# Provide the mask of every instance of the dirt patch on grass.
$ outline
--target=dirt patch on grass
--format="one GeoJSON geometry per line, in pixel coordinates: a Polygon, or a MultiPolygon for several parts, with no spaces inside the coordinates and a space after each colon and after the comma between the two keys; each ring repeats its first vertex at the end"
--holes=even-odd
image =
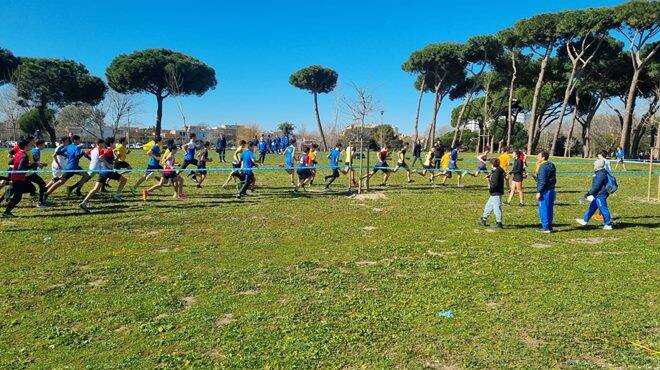
{"type": "Polygon", "coordinates": [[[185,310],[186,309],[188,309],[195,303],[196,299],[194,296],[188,296],[183,298],[183,302],[185,310]]]}
{"type": "Polygon", "coordinates": [[[490,301],[485,304],[487,308],[488,308],[492,309],[497,307],[499,304],[499,303],[492,301],[490,301]]]}
{"type": "Polygon", "coordinates": [[[147,237],[152,237],[160,235],[161,232],[158,230],[155,230],[147,232],[144,235],[147,237]]]}
{"type": "Polygon", "coordinates": [[[573,243],[592,245],[600,244],[609,241],[615,241],[618,239],[614,238],[590,237],[591,238],[576,238],[569,240],[573,243]]]}
{"type": "Polygon", "coordinates": [[[543,341],[534,338],[530,336],[527,332],[523,332],[520,336],[521,342],[527,346],[527,347],[535,349],[539,347],[543,344],[543,341]]]}
{"type": "Polygon", "coordinates": [[[360,267],[366,266],[370,266],[378,264],[378,262],[377,261],[373,261],[365,260],[363,261],[358,261],[357,260],[356,265],[360,267]]]}
{"type": "Polygon", "coordinates": [[[377,227],[371,226],[366,226],[362,228],[362,230],[367,231],[372,231],[377,229],[377,227]]]}
{"type": "Polygon", "coordinates": [[[459,370],[460,366],[443,364],[437,361],[433,360],[424,361],[423,368],[427,369],[448,370],[459,370]]]}
{"type": "Polygon", "coordinates": [[[238,295],[249,296],[253,296],[258,294],[258,291],[254,290],[248,290],[244,291],[238,292],[238,295]]]}
{"type": "Polygon", "coordinates": [[[88,282],[88,286],[95,287],[99,287],[105,284],[106,282],[106,280],[102,278],[98,278],[98,279],[88,282]]]}
{"type": "Polygon", "coordinates": [[[612,255],[623,255],[628,253],[629,252],[621,251],[595,251],[588,253],[593,256],[612,255]]]}
{"type": "Polygon", "coordinates": [[[544,249],[551,248],[552,246],[552,245],[544,243],[535,243],[531,245],[532,248],[537,249],[544,249]]]}
{"type": "Polygon", "coordinates": [[[168,248],[161,248],[163,249],[158,249],[157,252],[160,253],[166,253],[170,251],[170,249],[168,248]]]}
{"type": "Polygon", "coordinates": [[[457,252],[451,251],[437,251],[427,250],[427,254],[428,254],[431,256],[446,256],[455,254],[457,252]]]}
{"type": "Polygon", "coordinates": [[[594,364],[602,368],[613,369],[617,368],[603,359],[592,355],[583,355],[580,357],[584,360],[594,364]]]}
{"type": "Polygon", "coordinates": [[[387,199],[387,197],[384,193],[380,192],[368,192],[370,193],[355,194],[350,196],[351,199],[359,201],[370,200],[382,200],[387,199]]]}
{"type": "Polygon", "coordinates": [[[215,321],[215,326],[219,328],[228,325],[237,321],[233,314],[229,313],[227,313],[215,321]]]}
{"type": "Polygon", "coordinates": [[[130,330],[127,325],[123,325],[113,330],[116,333],[121,333],[128,332],[130,330]]]}
{"type": "Polygon", "coordinates": [[[63,284],[61,284],[57,283],[59,284],[54,284],[49,286],[44,289],[43,293],[47,293],[53,290],[54,290],[65,287],[65,285],[63,284]]]}
{"type": "Polygon", "coordinates": [[[165,318],[170,316],[168,315],[170,314],[164,313],[157,315],[154,319],[156,320],[160,320],[165,318]]]}
{"type": "Polygon", "coordinates": [[[213,360],[222,359],[226,357],[223,350],[219,348],[214,348],[212,349],[205,354],[213,360]]]}

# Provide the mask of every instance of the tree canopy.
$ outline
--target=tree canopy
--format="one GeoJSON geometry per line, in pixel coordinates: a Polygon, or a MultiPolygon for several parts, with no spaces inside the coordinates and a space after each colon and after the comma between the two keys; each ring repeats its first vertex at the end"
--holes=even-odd
{"type": "MultiPolygon", "coordinates": [[[[43,131],[48,129],[48,126],[44,125],[44,120],[41,118],[39,110],[34,107],[23,114],[19,117],[17,123],[20,130],[27,135],[32,135],[39,131],[43,131]]],[[[51,126],[54,126],[55,122],[55,114],[54,110],[50,109],[46,109],[44,114],[46,123],[51,126]]]]}
{"type": "Polygon", "coordinates": [[[214,89],[217,85],[215,70],[199,60],[187,55],[175,51],[164,49],[148,49],[128,54],[124,54],[115,58],[107,69],[106,74],[110,87],[117,92],[126,94],[141,93],[149,93],[155,95],[157,99],[156,134],[160,136],[162,116],[162,104],[164,99],[170,96],[191,95],[201,96],[210,89],[214,89]]]}
{"type": "Polygon", "coordinates": [[[292,123],[288,122],[281,122],[277,127],[277,129],[281,131],[282,133],[287,135],[292,134],[295,128],[295,127],[292,123]]]}
{"type": "Polygon", "coordinates": [[[55,143],[56,135],[52,122],[47,120],[46,111],[47,107],[62,107],[69,104],[84,103],[96,105],[102,101],[107,90],[107,86],[100,78],[91,75],[84,65],[70,60],[35,58],[21,58],[20,68],[16,69],[15,84],[18,96],[22,99],[24,104],[37,108],[40,113],[43,127],[48,131],[51,141],[55,143]]]}
{"type": "Polygon", "coordinates": [[[11,78],[14,72],[17,68],[19,64],[19,58],[15,57],[10,51],[6,49],[0,48],[0,86],[6,83],[11,81],[11,78]]]}
{"type": "Polygon", "coordinates": [[[338,73],[332,69],[317,65],[312,65],[299,70],[290,75],[289,82],[291,85],[300,89],[307,90],[311,93],[315,94],[324,93],[329,93],[335,89],[338,78],[338,73]]]}
{"type": "Polygon", "coordinates": [[[332,69],[317,65],[313,65],[300,69],[289,76],[289,84],[300,89],[307,90],[314,96],[314,106],[317,124],[318,129],[322,140],[324,150],[327,151],[328,147],[322,125],[318,107],[318,94],[323,93],[329,93],[335,89],[338,78],[338,73],[332,69]]]}

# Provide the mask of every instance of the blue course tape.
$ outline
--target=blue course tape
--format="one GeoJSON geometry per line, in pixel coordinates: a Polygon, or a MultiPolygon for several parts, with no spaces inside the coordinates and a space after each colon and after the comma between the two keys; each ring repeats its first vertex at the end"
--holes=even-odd
{"type": "MultiPolygon", "coordinates": [[[[18,171],[6,170],[1,170],[0,174],[8,174],[12,173],[25,174],[40,174],[44,173],[51,174],[52,172],[67,173],[88,173],[92,174],[113,172],[124,173],[139,173],[152,172],[159,173],[164,171],[164,169],[132,168],[124,168],[112,170],[107,169],[95,170],[86,170],[82,169],[76,170],[57,170],[47,169],[18,171]]],[[[259,166],[249,169],[252,171],[278,171],[304,169],[314,169],[318,170],[325,169],[334,170],[334,168],[328,165],[323,165],[312,167],[295,167],[273,166],[259,166]]],[[[191,172],[204,171],[210,173],[225,173],[237,171],[244,171],[243,169],[230,167],[216,167],[199,169],[195,168],[189,168],[183,169],[176,167],[173,171],[184,172],[193,171],[191,172]]],[[[424,171],[433,172],[459,172],[464,173],[483,172],[483,171],[459,169],[435,169],[411,168],[411,172],[420,172],[424,171]]],[[[649,171],[640,170],[642,171],[631,171],[615,172],[616,176],[623,175],[627,176],[644,175],[648,175],[649,171]]],[[[593,175],[593,171],[557,171],[557,174],[570,175],[593,175]]],[[[395,167],[376,166],[372,167],[368,167],[352,166],[352,169],[356,171],[362,168],[368,170],[373,169],[394,171],[395,167]]],[[[651,174],[660,174],[660,171],[651,171],[651,174]]],[[[337,169],[341,169],[346,167],[340,166],[337,169]]]]}

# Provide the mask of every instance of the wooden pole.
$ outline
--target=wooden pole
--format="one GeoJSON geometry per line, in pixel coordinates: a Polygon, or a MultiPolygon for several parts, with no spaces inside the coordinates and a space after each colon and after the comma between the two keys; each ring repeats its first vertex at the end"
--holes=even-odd
{"type": "Polygon", "coordinates": [[[654,155],[656,151],[654,147],[650,152],[649,165],[648,181],[647,188],[647,201],[651,202],[650,201],[651,197],[651,189],[653,173],[653,167],[654,155]]]}
{"type": "MultiPolygon", "coordinates": [[[[367,147],[367,155],[366,159],[367,163],[367,174],[369,174],[370,168],[370,149],[371,148],[367,147]]],[[[366,182],[366,190],[369,191],[370,177],[367,177],[366,182]]]]}

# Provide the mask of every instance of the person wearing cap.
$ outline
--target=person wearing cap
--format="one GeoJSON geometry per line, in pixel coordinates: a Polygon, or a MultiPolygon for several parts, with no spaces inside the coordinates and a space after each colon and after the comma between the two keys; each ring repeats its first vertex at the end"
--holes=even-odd
{"type": "Polygon", "coordinates": [[[594,174],[592,180],[592,186],[585,196],[590,203],[588,208],[582,219],[579,218],[575,221],[580,225],[585,226],[597,210],[602,214],[604,223],[603,230],[612,230],[612,223],[609,209],[607,203],[607,199],[609,195],[607,190],[608,178],[608,173],[605,167],[606,164],[604,160],[600,159],[594,162],[594,174]]]}

